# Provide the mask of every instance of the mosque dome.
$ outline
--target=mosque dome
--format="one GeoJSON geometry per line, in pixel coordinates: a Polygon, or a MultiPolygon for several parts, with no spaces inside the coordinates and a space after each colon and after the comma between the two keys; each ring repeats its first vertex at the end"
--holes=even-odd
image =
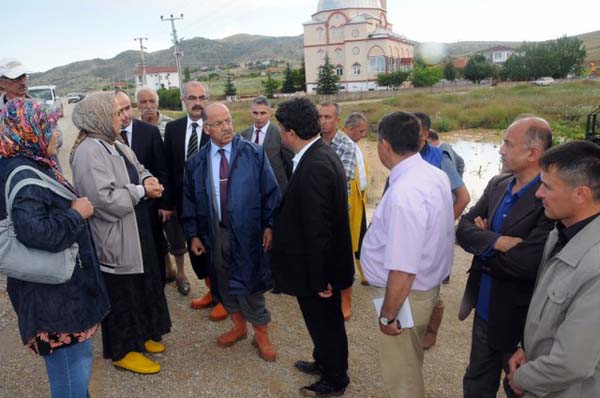
{"type": "Polygon", "coordinates": [[[325,11],[342,9],[353,8],[360,8],[379,9],[383,8],[380,0],[320,0],[318,6],[317,13],[325,11]]]}

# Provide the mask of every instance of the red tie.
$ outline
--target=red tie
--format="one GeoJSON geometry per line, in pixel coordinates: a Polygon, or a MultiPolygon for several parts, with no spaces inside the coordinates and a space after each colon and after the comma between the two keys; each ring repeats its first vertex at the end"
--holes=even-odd
{"type": "Polygon", "coordinates": [[[259,144],[259,138],[261,130],[259,129],[256,130],[256,135],[254,143],[257,144],[259,144]]]}
{"type": "Polygon", "coordinates": [[[219,170],[219,179],[220,201],[221,218],[221,222],[224,226],[228,226],[227,211],[228,180],[229,174],[229,164],[225,155],[224,149],[219,149],[218,152],[221,156],[219,170]]]}

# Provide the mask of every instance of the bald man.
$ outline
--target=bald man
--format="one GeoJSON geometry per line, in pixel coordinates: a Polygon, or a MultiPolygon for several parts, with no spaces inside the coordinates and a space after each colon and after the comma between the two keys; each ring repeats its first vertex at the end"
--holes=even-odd
{"type": "MultiPolygon", "coordinates": [[[[534,196],[541,184],[539,161],[542,155],[552,145],[552,133],[547,121],[536,117],[526,117],[513,122],[504,133],[500,154],[506,173],[492,178],[479,201],[460,220],[456,233],[457,241],[464,250],[474,255],[464,296],[460,307],[459,318],[464,321],[475,307],[469,364],[463,380],[464,398],[496,398],[499,387],[502,370],[508,375],[508,360],[522,337],[525,321],[545,243],[548,234],[553,227],[553,222],[545,216],[542,202],[534,196]]],[[[504,391],[509,398],[517,396],[504,378],[504,391]]]]}

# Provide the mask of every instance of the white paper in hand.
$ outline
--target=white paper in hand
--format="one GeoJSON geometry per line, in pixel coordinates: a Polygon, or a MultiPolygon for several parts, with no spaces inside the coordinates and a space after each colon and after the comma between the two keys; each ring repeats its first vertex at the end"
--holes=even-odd
{"type": "MultiPolygon", "coordinates": [[[[408,297],[403,304],[396,318],[400,323],[400,327],[403,329],[408,329],[414,327],[414,322],[408,297]]],[[[381,309],[383,304],[384,298],[378,298],[373,300],[377,313],[377,315],[381,314],[381,309]]]]}

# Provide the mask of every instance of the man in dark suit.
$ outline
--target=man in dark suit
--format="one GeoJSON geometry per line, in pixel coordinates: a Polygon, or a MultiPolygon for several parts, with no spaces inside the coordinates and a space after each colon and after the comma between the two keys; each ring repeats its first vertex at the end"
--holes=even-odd
{"type": "MultiPolygon", "coordinates": [[[[209,137],[203,133],[202,113],[208,102],[209,96],[207,86],[194,80],[184,84],[182,100],[187,110],[187,116],[168,123],[165,129],[165,148],[167,161],[171,172],[171,182],[174,194],[175,228],[178,232],[177,235],[184,237],[183,229],[178,219],[182,212],[184,168],[186,161],[197,153],[199,149],[209,141],[209,137]]],[[[207,254],[197,256],[190,251],[188,246],[188,252],[193,269],[199,279],[205,279],[206,286],[210,289],[211,285],[208,277],[207,254]]],[[[213,297],[210,291],[202,297],[191,301],[191,307],[195,309],[207,308],[214,304],[213,297]]],[[[214,321],[226,320],[228,314],[222,304],[217,304],[210,313],[209,318],[214,321]]]]}
{"type": "Polygon", "coordinates": [[[252,101],[251,106],[251,114],[254,124],[241,132],[241,136],[247,140],[263,147],[275,175],[281,191],[285,191],[291,172],[293,153],[281,145],[281,139],[277,127],[270,123],[270,118],[272,113],[270,101],[265,96],[259,96],[252,101]]]}
{"type": "Polygon", "coordinates": [[[347,207],[347,188],[345,172],[342,163],[331,147],[320,138],[319,114],[315,106],[306,98],[296,98],[280,104],[276,112],[282,143],[296,154],[293,160],[293,173],[275,217],[272,256],[272,269],[275,287],[283,293],[296,296],[308,330],[314,345],[313,356],[314,362],[296,361],[295,366],[302,372],[321,376],[317,382],[301,389],[302,395],[320,397],[342,395],[349,383],[348,372],[348,345],[341,305],[341,291],[352,285],[354,270],[353,257],[347,207]]]}
{"type": "MultiPolygon", "coordinates": [[[[160,200],[153,200],[151,219],[153,228],[153,233],[159,257],[164,259],[166,252],[166,244],[162,230],[162,224],[172,215],[171,192],[169,184],[170,179],[168,166],[166,162],[163,144],[158,128],[138,120],[131,119],[131,103],[127,94],[119,89],[116,93],[116,98],[120,112],[121,138],[132,149],[140,163],[144,165],[160,182],[165,188],[163,196],[160,200]]],[[[177,282],[180,293],[186,295],[189,291],[190,287],[187,279],[182,279],[177,282]]],[[[164,284],[166,280],[164,263],[162,261],[161,272],[164,284]]]]}
{"type": "MultiPolygon", "coordinates": [[[[544,119],[528,117],[516,121],[506,130],[500,152],[504,168],[509,173],[494,177],[488,184],[482,197],[468,213],[461,217],[456,234],[458,242],[462,248],[474,256],[459,314],[461,320],[467,318],[471,310],[475,308],[470,359],[463,381],[464,398],[496,398],[499,387],[502,369],[508,375],[508,360],[521,340],[525,321],[543,251],[544,243],[554,223],[545,216],[541,201],[534,196],[540,184],[540,170],[538,162],[543,152],[552,145],[552,131],[544,119]]],[[[504,388],[508,397],[517,397],[504,378],[504,388]]]]}

